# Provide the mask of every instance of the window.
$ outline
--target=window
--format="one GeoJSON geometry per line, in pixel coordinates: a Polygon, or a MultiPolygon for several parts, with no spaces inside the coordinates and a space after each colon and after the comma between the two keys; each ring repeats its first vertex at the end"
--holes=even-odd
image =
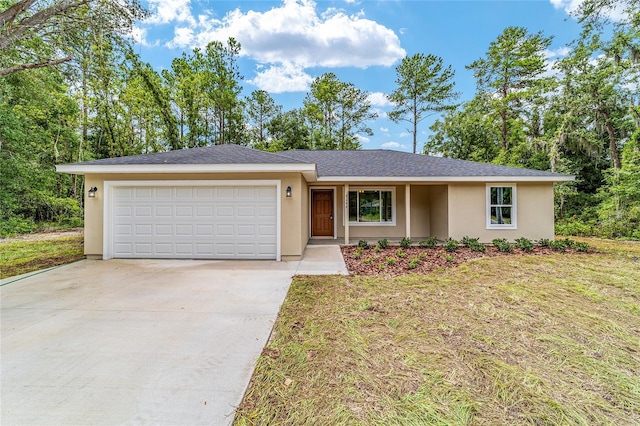
{"type": "Polygon", "coordinates": [[[394,213],[395,209],[395,195],[393,189],[358,189],[350,190],[348,199],[349,213],[349,220],[350,224],[373,225],[395,225],[395,219],[394,213]]]}
{"type": "Polygon", "coordinates": [[[501,186],[487,185],[487,228],[498,229],[504,228],[511,229],[516,228],[516,189],[515,185],[507,185],[501,186]]]}

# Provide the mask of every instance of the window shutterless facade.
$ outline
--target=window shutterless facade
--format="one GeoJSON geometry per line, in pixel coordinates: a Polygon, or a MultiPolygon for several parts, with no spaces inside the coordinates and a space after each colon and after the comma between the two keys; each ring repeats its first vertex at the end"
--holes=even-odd
{"type": "Polygon", "coordinates": [[[500,185],[492,184],[487,184],[486,189],[486,225],[487,229],[517,229],[516,201],[516,184],[504,184],[500,185]]]}
{"type": "Polygon", "coordinates": [[[395,202],[395,192],[394,188],[355,188],[349,191],[348,198],[348,216],[350,225],[395,225],[395,213],[396,209],[395,202]]]}

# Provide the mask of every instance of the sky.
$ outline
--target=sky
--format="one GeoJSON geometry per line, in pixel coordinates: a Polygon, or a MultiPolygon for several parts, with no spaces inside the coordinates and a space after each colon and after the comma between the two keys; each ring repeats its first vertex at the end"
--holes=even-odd
{"type": "MultiPolygon", "coordinates": [[[[232,36],[242,45],[239,62],[244,97],[258,89],[266,90],[285,111],[300,107],[312,81],[326,72],[334,72],[340,81],[352,83],[358,88],[369,92],[369,100],[379,117],[368,124],[374,132],[373,136],[360,135],[361,148],[412,151],[412,136],[407,130],[409,122],[394,123],[386,117],[392,106],[384,96],[396,88],[396,67],[403,57],[420,53],[441,56],[445,65],[451,65],[455,72],[456,91],[461,93],[460,102],[474,98],[476,87],[472,72],[464,67],[485,55],[490,45],[508,26],[523,26],[533,33],[540,31],[546,36],[554,36],[547,55],[551,62],[567,54],[567,45],[579,36],[580,26],[570,14],[583,0],[331,0],[229,1],[207,0],[143,0],[142,4],[151,11],[150,17],[136,24],[133,33],[136,49],[143,61],[150,63],[157,71],[170,67],[172,59],[214,40],[226,42],[232,36]]],[[[423,121],[418,130],[418,147],[419,153],[430,132],[429,126],[438,116],[434,115],[423,121]]]]}

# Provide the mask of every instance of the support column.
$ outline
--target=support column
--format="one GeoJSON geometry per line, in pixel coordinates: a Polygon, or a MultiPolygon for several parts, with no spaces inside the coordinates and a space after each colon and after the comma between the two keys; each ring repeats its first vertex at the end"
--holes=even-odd
{"type": "Polygon", "coordinates": [[[349,244],[349,230],[350,232],[349,223],[349,185],[345,183],[344,188],[344,192],[343,216],[345,225],[344,232],[344,240],[345,238],[344,244],[347,245],[349,244]]]}
{"type": "Polygon", "coordinates": [[[406,228],[405,232],[406,234],[406,238],[410,238],[411,234],[411,184],[405,184],[405,204],[406,228]]]}

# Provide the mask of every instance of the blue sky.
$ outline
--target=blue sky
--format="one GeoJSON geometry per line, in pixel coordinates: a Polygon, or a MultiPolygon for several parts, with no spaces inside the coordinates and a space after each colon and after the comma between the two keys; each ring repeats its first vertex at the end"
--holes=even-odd
{"type": "MultiPolygon", "coordinates": [[[[583,0],[531,0],[527,1],[443,0],[439,1],[365,0],[320,1],[302,0],[256,1],[178,0],[147,0],[142,3],[153,13],[148,19],[137,24],[134,33],[136,49],[144,60],[158,70],[169,67],[172,59],[195,47],[202,46],[213,40],[225,41],[232,36],[242,44],[240,65],[245,96],[257,89],[266,90],[287,110],[300,107],[312,80],[326,72],[333,72],[342,80],[370,93],[370,99],[380,118],[369,123],[375,135],[360,138],[364,149],[386,148],[407,151],[411,150],[411,136],[406,130],[406,123],[395,124],[385,116],[392,107],[383,96],[395,88],[395,67],[404,56],[419,53],[438,55],[455,70],[456,90],[462,93],[461,101],[472,99],[475,93],[475,80],[465,66],[484,55],[490,44],[507,26],[524,26],[531,32],[543,31],[544,35],[554,37],[548,56],[551,62],[566,54],[566,45],[579,36],[580,26],[569,14],[583,0]]],[[[436,116],[422,122],[419,131],[419,151],[429,133],[428,126],[436,116]]]]}

